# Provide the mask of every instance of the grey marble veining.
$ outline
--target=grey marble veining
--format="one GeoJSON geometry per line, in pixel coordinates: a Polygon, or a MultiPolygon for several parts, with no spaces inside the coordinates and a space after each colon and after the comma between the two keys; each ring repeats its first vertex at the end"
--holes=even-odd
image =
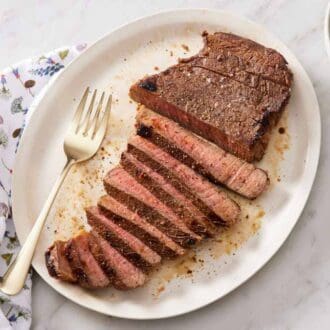
{"type": "Polygon", "coordinates": [[[321,0],[242,0],[168,0],[102,1],[90,0],[18,1],[2,0],[0,7],[0,66],[4,67],[16,61],[65,45],[75,44],[83,41],[91,42],[115,27],[137,17],[153,13],[160,10],[178,7],[206,7],[230,10],[247,17],[263,25],[286,43],[296,55],[307,71],[313,83],[320,103],[322,119],[322,147],[319,169],[311,195],[299,222],[285,244],[272,260],[257,274],[245,284],[223,299],[199,311],[171,319],[158,321],[128,321],[104,316],[75,305],[58,294],[35,275],[33,293],[33,329],[41,329],[200,329],[330,329],[330,323],[330,205],[329,201],[330,187],[330,161],[329,150],[330,128],[330,61],[327,57],[323,42],[323,23],[327,0],[321,0]]]}

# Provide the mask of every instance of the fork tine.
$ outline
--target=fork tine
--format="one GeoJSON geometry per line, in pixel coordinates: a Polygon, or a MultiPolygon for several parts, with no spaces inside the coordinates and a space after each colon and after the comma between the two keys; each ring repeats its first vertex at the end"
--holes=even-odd
{"type": "Polygon", "coordinates": [[[99,120],[100,115],[102,108],[104,98],[105,94],[103,91],[99,102],[98,105],[97,109],[93,118],[91,122],[91,124],[88,130],[91,128],[92,130],[92,137],[93,137],[96,131],[99,120]]]}
{"type": "Polygon", "coordinates": [[[79,104],[73,118],[72,124],[75,129],[76,133],[78,130],[79,124],[81,119],[86,102],[89,92],[89,87],[87,87],[79,104]]]}
{"type": "Polygon", "coordinates": [[[110,94],[106,105],[104,113],[100,121],[100,123],[98,127],[96,127],[96,131],[94,133],[93,137],[99,138],[102,139],[107,129],[107,125],[108,125],[111,108],[112,100],[112,95],[110,94]]]}
{"type": "Polygon", "coordinates": [[[91,114],[93,110],[95,100],[97,91],[95,88],[89,107],[87,111],[84,119],[81,125],[79,126],[83,127],[84,131],[83,134],[86,134],[88,130],[90,124],[90,120],[91,114]]]}

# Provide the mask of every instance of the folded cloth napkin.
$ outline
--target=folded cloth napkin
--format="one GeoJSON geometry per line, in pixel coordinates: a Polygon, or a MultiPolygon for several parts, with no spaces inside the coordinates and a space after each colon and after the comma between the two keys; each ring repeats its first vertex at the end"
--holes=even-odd
{"type": "MultiPolygon", "coordinates": [[[[3,275],[7,268],[14,259],[16,254],[19,250],[19,244],[14,227],[11,210],[11,177],[17,149],[22,132],[27,123],[34,108],[31,105],[35,97],[43,88],[47,88],[51,84],[51,80],[87,46],[83,44],[74,47],[66,48],[62,48],[37,58],[23,61],[18,64],[0,71],[0,274],[3,275]]],[[[0,292],[0,329],[29,329],[31,324],[31,271],[26,281],[24,289],[17,296],[6,296],[0,292]]]]}

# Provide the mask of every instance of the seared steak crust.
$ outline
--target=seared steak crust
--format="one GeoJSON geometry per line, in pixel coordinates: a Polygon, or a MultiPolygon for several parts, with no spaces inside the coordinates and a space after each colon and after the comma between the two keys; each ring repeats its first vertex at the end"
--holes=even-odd
{"type": "Polygon", "coordinates": [[[77,282],[77,279],[73,273],[68,260],[66,256],[66,246],[67,242],[62,241],[58,240],[46,251],[45,256],[46,264],[49,274],[53,277],[66,281],[74,283],[77,282]]]}
{"type": "Polygon", "coordinates": [[[195,56],[188,58],[160,73],[141,80],[132,86],[130,90],[130,96],[136,101],[143,104],[161,114],[168,117],[201,136],[215,143],[226,150],[248,161],[261,160],[268,143],[270,130],[276,124],[290,97],[292,80],[292,75],[284,58],[274,50],[262,46],[250,40],[226,33],[216,33],[212,35],[204,35],[204,48],[195,56]]]}

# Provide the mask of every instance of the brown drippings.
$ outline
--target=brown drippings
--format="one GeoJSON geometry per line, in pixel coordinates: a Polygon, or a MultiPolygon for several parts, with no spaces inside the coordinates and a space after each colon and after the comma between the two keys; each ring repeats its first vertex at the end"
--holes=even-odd
{"type": "Polygon", "coordinates": [[[197,260],[196,258],[195,251],[189,250],[187,254],[174,260],[169,261],[165,263],[158,269],[155,271],[158,273],[157,276],[160,280],[162,285],[169,282],[173,279],[179,277],[188,277],[192,276],[193,271],[197,264],[197,260]]]}
{"type": "Polygon", "coordinates": [[[280,178],[280,165],[281,161],[285,158],[285,152],[289,149],[290,145],[290,137],[288,127],[288,111],[284,111],[284,112],[280,120],[271,137],[265,155],[263,159],[260,163],[260,166],[266,170],[270,178],[271,184],[279,181],[278,178],[280,178]]]}
{"type": "Polygon", "coordinates": [[[202,265],[204,261],[201,259],[197,261],[196,254],[195,250],[189,250],[185,255],[178,258],[174,260],[168,261],[166,262],[154,271],[157,277],[158,282],[156,286],[155,290],[153,290],[153,296],[157,298],[165,289],[167,284],[176,278],[192,278],[193,272],[198,266],[202,265]]]}
{"type": "Polygon", "coordinates": [[[190,47],[184,44],[181,44],[181,46],[184,50],[188,52],[190,49],[188,48],[190,47]]]}
{"type": "MultiPolygon", "coordinates": [[[[235,196],[236,201],[241,205],[242,213],[241,221],[229,229],[222,229],[216,237],[202,243],[194,249],[187,252],[187,254],[175,260],[167,262],[161,266],[156,271],[158,282],[153,295],[157,298],[159,289],[164,287],[175,278],[191,278],[193,281],[194,272],[203,269],[205,261],[203,256],[207,250],[207,255],[214,259],[217,259],[225,255],[235,254],[235,251],[239,248],[250,238],[257,233],[260,228],[262,219],[265,214],[265,212],[261,206],[250,202],[243,198],[235,196]]],[[[231,197],[235,197],[233,193],[231,197]]]]}
{"type": "Polygon", "coordinates": [[[154,70],[158,71],[160,69],[158,68],[160,67],[156,66],[155,65],[154,70]]]}
{"type": "Polygon", "coordinates": [[[242,209],[242,214],[241,221],[235,225],[230,228],[226,229],[219,233],[218,237],[215,238],[206,243],[206,244],[209,249],[211,258],[217,259],[224,255],[229,255],[242,246],[246,241],[257,233],[261,226],[261,221],[265,213],[261,206],[251,206],[243,200],[239,202],[242,209]]]}
{"type": "Polygon", "coordinates": [[[160,286],[157,291],[157,293],[158,295],[165,290],[165,286],[160,286]]]}
{"type": "Polygon", "coordinates": [[[284,127],[280,127],[278,130],[279,134],[284,134],[285,132],[285,128],[284,127]]]}

